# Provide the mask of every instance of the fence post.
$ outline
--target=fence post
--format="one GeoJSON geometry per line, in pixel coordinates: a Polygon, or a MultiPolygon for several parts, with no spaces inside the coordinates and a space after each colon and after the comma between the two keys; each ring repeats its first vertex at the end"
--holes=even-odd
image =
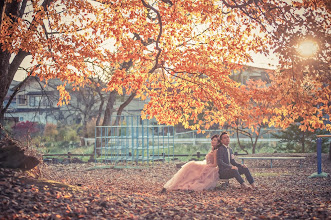
{"type": "Polygon", "coordinates": [[[192,135],[193,133],[193,145],[196,145],[196,138],[195,131],[193,131],[192,135]]]}
{"type": "Polygon", "coordinates": [[[331,144],[330,142],[329,149],[329,158],[328,158],[331,162],[331,144]]]}
{"type": "Polygon", "coordinates": [[[327,177],[328,175],[328,173],[326,173],[322,172],[322,166],[321,168],[322,162],[321,154],[322,150],[322,137],[331,137],[331,135],[317,135],[317,166],[317,173],[313,173],[313,174],[309,176],[309,178],[322,177],[327,177]]]}
{"type": "Polygon", "coordinates": [[[197,157],[199,160],[200,156],[200,152],[197,152],[197,157]]]}
{"type": "Polygon", "coordinates": [[[317,140],[317,173],[320,174],[322,173],[321,162],[321,156],[322,140],[323,139],[319,138],[317,140]]]}

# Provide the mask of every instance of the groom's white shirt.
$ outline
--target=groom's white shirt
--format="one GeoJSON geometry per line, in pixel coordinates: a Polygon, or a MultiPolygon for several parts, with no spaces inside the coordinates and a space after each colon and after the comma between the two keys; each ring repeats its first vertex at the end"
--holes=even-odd
{"type": "Polygon", "coordinates": [[[223,145],[226,147],[228,155],[229,163],[230,166],[231,164],[230,159],[231,161],[230,153],[229,146],[223,145]]]}

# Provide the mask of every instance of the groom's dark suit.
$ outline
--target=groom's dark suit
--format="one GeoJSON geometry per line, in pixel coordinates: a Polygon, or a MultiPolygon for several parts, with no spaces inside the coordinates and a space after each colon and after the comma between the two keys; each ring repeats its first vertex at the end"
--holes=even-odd
{"type": "Polygon", "coordinates": [[[244,181],[240,175],[245,174],[247,180],[251,185],[254,181],[254,180],[250,173],[250,171],[246,168],[239,164],[234,160],[234,156],[231,148],[227,148],[227,147],[221,144],[217,152],[217,162],[219,170],[219,175],[220,179],[225,179],[236,178],[236,179],[240,184],[244,183],[244,181]],[[232,169],[231,170],[232,166],[234,166],[238,167],[238,170],[232,169]]]}

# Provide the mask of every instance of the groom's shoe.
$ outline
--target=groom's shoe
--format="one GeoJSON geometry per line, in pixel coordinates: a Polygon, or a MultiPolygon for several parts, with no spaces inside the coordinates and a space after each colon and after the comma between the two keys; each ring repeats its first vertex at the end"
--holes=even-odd
{"type": "Polygon", "coordinates": [[[251,187],[252,189],[257,190],[259,188],[253,183],[252,182],[251,187]]]}
{"type": "Polygon", "coordinates": [[[246,183],[242,183],[241,186],[242,189],[251,190],[251,186],[250,188],[246,183]]]}
{"type": "Polygon", "coordinates": [[[159,192],[162,193],[166,193],[166,188],[161,188],[163,189],[159,192]]]}

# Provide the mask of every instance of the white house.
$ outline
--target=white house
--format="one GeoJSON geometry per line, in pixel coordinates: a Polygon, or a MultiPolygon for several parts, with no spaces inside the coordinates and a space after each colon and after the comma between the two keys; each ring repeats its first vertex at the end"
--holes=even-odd
{"type": "MultiPolygon", "coordinates": [[[[46,86],[45,82],[41,82],[38,77],[30,77],[23,85],[13,99],[8,109],[5,114],[5,120],[18,122],[21,121],[28,121],[37,122],[42,124],[51,123],[56,124],[60,122],[67,124],[74,124],[81,123],[84,116],[82,115],[86,114],[88,118],[96,117],[99,113],[98,111],[100,102],[100,99],[92,92],[84,95],[78,92],[70,92],[71,98],[69,105],[58,106],[57,104],[59,99],[59,92],[56,87],[63,83],[56,79],[49,80],[46,86]],[[86,108],[88,104],[92,106],[87,111],[86,108]]],[[[138,99],[133,99],[130,103],[124,110],[122,113],[123,116],[130,115],[140,115],[140,113],[147,101],[142,101],[138,99]]],[[[13,80],[3,106],[6,106],[11,96],[20,85],[21,82],[13,80]]],[[[114,107],[115,112],[121,104],[126,100],[127,96],[121,96],[116,99],[114,107]]]]}
{"type": "MultiPolygon", "coordinates": [[[[95,117],[100,113],[98,112],[100,100],[93,89],[85,94],[81,94],[78,92],[70,92],[71,98],[69,105],[58,106],[59,94],[57,87],[63,83],[59,80],[55,79],[49,80],[47,86],[44,82],[40,81],[38,77],[30,76],[15,96],[5,114],[5,119],[18,122],[21,121],[30,121],[44,124],[49,123],[57,124],[59,122],[66,124],[74,124],[81,123],[83,119],[95,117]],[[90,107],[86,109],[88,104],[90,107]]],[[[231,76],[231,78],[243,84],[249,79],[261,79],[268,82],[267,69],[246,66],[240,72],[234,72],[231,76]]],[[[122,116],[135,116],[140,115],[141,111],[148,100],[133,99],[127,107],[122,111],[122,116]]],[[[8,103],[9,98],[17,88],[21,82],[17,81],[13,81],[11,85],[5,101],[4,106],[8,103]]],[[[115,111],[127,98],[127,96],[118,96],[115,102],[114,109],[115,111]]]]}
{"type": "MultiPolygon", "coordinates": [[[[12,101],[8,109],[5,114],[5,120],[16,121],[28,121],[44,123],[55,123],[59,119],[60,115],[60,108],[54,102],[54,98],[57,96],[58,92],[46,87],[44,89],[44,83],[41,83],[37,77],[30,77],[21,88],[15,96],[12,101]]],[[[8,103],[10,97],[21,83],[22,82],[14,81],[11,85],[5,101],[4,106],[8,103]]]]}

